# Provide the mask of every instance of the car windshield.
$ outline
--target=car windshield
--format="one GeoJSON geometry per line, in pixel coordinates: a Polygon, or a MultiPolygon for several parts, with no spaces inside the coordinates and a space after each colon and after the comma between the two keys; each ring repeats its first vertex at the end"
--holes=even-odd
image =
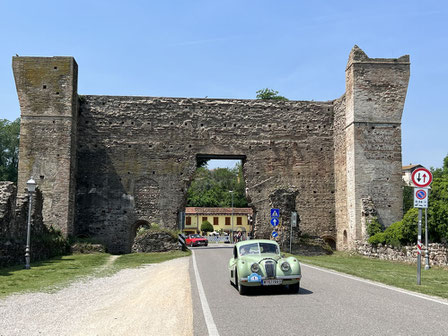
{"type": "Polygon", "coordinates": [[[202,237],[198,234],[194,234],[190,235],[190,238],[200,238],[202,237]]]}
{"type": "Polygon", "coordinates": [[[239,252],[241,256],[244,255],[265,254],[269,253],[274,254],[280,254],[279,249],[277,245],[275,244],[270,243],[266,243],[262,242],[264,243],[256,243],[248,244],[244,245],[239,248],[239,252]]]}

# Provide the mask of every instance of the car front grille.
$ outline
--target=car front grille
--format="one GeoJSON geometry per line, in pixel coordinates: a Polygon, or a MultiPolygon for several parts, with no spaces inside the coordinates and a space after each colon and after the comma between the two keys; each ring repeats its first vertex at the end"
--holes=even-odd
{"type": "Polygon", "coordinates": [[[266,276],[269,277],[275,277],[275,263],[272,261],[267,261],[265,262],[265,266],[266,276]]]}

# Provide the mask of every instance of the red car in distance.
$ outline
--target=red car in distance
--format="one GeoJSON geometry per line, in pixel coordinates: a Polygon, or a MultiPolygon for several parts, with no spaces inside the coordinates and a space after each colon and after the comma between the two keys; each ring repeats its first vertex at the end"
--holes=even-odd
{"type": "Polygon", "coordinates": [[[186,245],[189,246],[207,246],[208,244],[208,240],[200,235],[198,234],[191,234],[187,236],[186,241],[186,245]]]}

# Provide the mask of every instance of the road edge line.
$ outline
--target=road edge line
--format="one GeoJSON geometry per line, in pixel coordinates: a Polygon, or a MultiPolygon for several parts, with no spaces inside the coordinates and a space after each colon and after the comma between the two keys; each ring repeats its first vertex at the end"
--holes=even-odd
{"type": "Polygon", "coordinates": [[[203,313],[207,328],[210,336],[219,336],[219,334],[210,309],[205,293],[199,273],[196,262],[195,253],[193,249],[192,251],[193,266],[196,280],[196,282],[200,299],[203,313]]]}
{"type": "Polygon", "coordinates": [[[372,285],[383,288],[398,292],[419,298],[434,302],[448,306],[448,301],[446,301],[442,298],[437,298],[424,294],[418,293],[392,286],[369,280],[358,277],[340,272],[316,266],[312,266],[308,264],[301,262],[300,264],[304,266],[324,272],[336,275],[372,285]]]}

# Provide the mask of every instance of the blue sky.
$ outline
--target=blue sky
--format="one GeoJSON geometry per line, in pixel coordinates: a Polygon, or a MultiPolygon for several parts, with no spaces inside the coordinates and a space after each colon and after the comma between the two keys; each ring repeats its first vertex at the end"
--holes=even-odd
{"type": "Polygon", "coordinates": [[[350,50],[356,43],[371,57],[398,57],[408,53],[411,58],[411,77],[403,118],[402,130],[403,142],[403,164],[418,163],[439,168],[448,152],[448,115],[444,98],[448,91],[448,6],[446,1],[267,1],[263,0],[233,1],[194,0],[190,1],[41,1],[37,2],[0,0],[0,118],[12,120],[20,115],[11,66],[11,57],[16,54],[23,56],[74,56],[79,66],[78,93],[85,94],[235,98],[255,98],[256,91],[262,88],[273,88],[291,100],[330,100],[340,97],[345,91],[345,67],[350,50]]]}

